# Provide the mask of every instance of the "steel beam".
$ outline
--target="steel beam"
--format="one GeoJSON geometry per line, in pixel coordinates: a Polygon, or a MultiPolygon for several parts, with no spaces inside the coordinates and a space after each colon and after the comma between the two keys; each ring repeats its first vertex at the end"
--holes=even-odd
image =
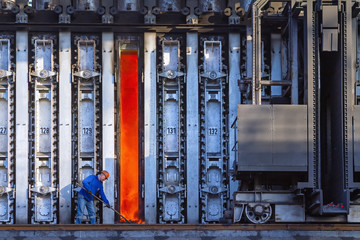
{"type": "Polygon", "coordinates": [[[305,102],[308,106],[308,168],[308,181],[303,183],[298,183],[298,188],[318,188],[320,184],[318,176],[319,172],[319,168],[320,164],[318,164],[319,159],[318,148],[318,140],[316,136],[316,133],[318,130],[316,126],[317,112],[318,111],[316,103],[318,101],[317,96],[317,91],[318,65],[318,50],[316,46],[316,29],[315,17],[313,9],[313,0],[308,0],[306,9],[305,13],[306,15],[304,23],[304,31],[306,43],[304,50],[305,60],[305,79],[303,80],[307,82],[307,89],[304,95],[305,102]]]}
{"type": "Polygon", "coordinates": [[[346,102],[344,107],[347,113],[344,118],[346,122],[345,132],[346,136],[345,155],[345,174],[347,174],[346,178],[345,187],[348,188],[360,187],[359,182],[354,183],[354,150],[353,141],[354,135],[351,130],[354,129],[353,121],[354,115],[354,107],[353,107],[356,97],[356,71],[353,67],[357,65],[358,60],[357,51],[356,52],[357,44],[358,26],[358,17],[352,18],[352,2],[348,0],[346,3],[346,20],[347,18],[346,31],[347,36],[344,44],[344,49],[346,52],[347,57],[346,62],[345,69],[347,80],[347,88],[343,90],[346,91],[344,94],[346,102]]]}
{"type": "MultiPolygon", "coordinates": [[[[252,25],[250,21],[247,23],[246,30],[246,78],[248,79],[252,79],[252,68],[253,64],[252,57],[253,40],[252,35],[252,25]]],[[[253,100],[244,102],[244,104],[248,104],[253,102],[251,101],[253,100]]]]}
{"type": "MultiPolygon", "coordinates": [[[[114,206],[114,201],[115,197],[114,192],[115,188],[114,184],[115,176],[115,157],[114,159],[115,151],[114,120],[114,34],[111,32],[104,32],[102,35],[102,101],[102,120],[103,124],[102,129],[102,140],[104,144],[102,146],[103,150],[102,159],[103,168],[109,172],[110,178],[104,183],[104,191],[111,205],[114,206]]],[[[114,224],[114,212],[108,208],[103,208],[103,223],[108,224],[114,224]]]]}
{"type": "MultiPolygon", "coordinates": [[[[271,75],[270,79],[278,81],[282,81],[282,67],[281,46],[281,34],[276,34],[272,33],[271,36],[271,75]]],[[[282,87],[280,86],[271,86],[271,96],[281,96],[282,92],[281,93],[282,87]]]]}
{"type": "Polygon", "coordinates": [[[71,128],[71,116],[71,73],[71,32],[59,32],[59,67],[60,71],[59,76],[59,101],[62,104],[59,104],[59,137],[59,222],[62,224],[67,224],[71,223],[71,196],[72,198],[71,189],[72,163],[71,159],[71,135],[72,137],[71,128]]]}
{"type": "Polygon", "coordinates": [[[192,32],[187,34],[187,44],[186,48],[187,60],[187,67],[186,98],[187,107],[186,112],[186,122],[187,130],[186,134],[187,138],[186,148],[187,160],[186,168],[187,198],[187,224],[194,224],[199,223],[199,157],[199,105],[198,94],[199,90],[198,83],[198,33],[192,32]]]}
{"type": "MultiPolygon", "coordinates": [[[[298,104],[298,27],[297,18],[293,17],[289,17],[289,30],[290,28],[289,34],[290,34],[289,38],[290,44],[289,43],[290,49],[290,70],[292,83],[291,94],[291,103],[294,104],[298,104]]],[[[292,0],[292,5],[295,4],[295,0],[292,0]]]]}
{"type": "Polygon", "coordinates": [[[261,72],[262,60],[261,56],[262,52],[262,46],[261,36],[262,38],[261,29],[261,13],[262,9],[268,1],[266,0],[256,0],[252,7],[252,38],[253,42],[252,47],[253,45],[252,52],[252,65],[253,63],[252,70],[253,78],[252,91],[253,95],[252,96],[252,103],[256,105],[261,105],[261,72]]]}
{"type": "Polygon", "coordinates": [[[28,155],[29,151],[28,146],[29,146],[28,139],[28,121],[29,117],[28,108],[28,31],[18,31],[16,34],[16,159],[16,190],[15,194],[16,204],[16,213],[15,220],[17,224],[28,224],[28,193],[29,189],[28,180],[29,168],[28,155]]]}
{"type": "MultiPolygon", "coordinates": [[[[229,36],[229,114],[228,129],[230,130],[233,123],[237,116],[237,105],[241,103],[240,94],[238,83],[240,79],[240,51],[241,53],[240,45],[241,47],[240,38],[240,33],[230,33],[229,36]]],[[[236,158],[236,152],[230,152],[228,167],[230,173],[233,169],[233,165],[236,158]]],[[[235,131],[229,131],[229,148],[232,149],[236,142],[235,131]]],[[[233,193],[237,190],[237,182],[229,180],[230,190],[230,199],[234,198],[233,197],[233,193]]]]}
{"type": "Polygon", "coordinates": [[[156,117],[156,33],[148,32],[144,34],[144,122],[144,135],[145,143],[144,141],[145,159],[145,203],[145,224],[152,224],[156,223],[157,215],[157,165],[156,158],[157,154],[156,135],[157,126],[156,117]]]}

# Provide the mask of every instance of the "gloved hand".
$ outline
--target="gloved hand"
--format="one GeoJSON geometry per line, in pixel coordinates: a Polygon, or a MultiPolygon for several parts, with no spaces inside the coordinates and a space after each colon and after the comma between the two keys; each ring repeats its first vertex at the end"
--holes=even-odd
{"type": "Polygon", "coordinates": [[[91,195],[92,195],[92,193],[89,189],[88,193],[91,195]]]}
{"type": "Polygon", "coordinates": [[[111,205],[110,204],[106,204],[105,207],[110,208],[111,208],[111,205]]]}

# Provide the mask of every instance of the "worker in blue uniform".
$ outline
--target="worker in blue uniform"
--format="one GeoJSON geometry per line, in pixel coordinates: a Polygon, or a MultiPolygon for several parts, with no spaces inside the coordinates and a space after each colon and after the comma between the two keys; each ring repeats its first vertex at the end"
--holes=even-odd
{"type": "Polygon", "coordinates": [[[86,207],[89,215],[91,224],[95,224],[96,222],[95,208],[94,206],[92,193],[93,194],[99,193],[102,200],[106,203],[106,207],[110,207],[109,202],[104,193],[103,188],[103,182],[109,178],[109,173],[104,170],[97,175],[91,175],[83,180],[83,187],[87,190],[81,189],[78,195],[78,205],[76,218],[75,223],[80,224],[82,223],[82,219],[84,208],[86,207]]]}

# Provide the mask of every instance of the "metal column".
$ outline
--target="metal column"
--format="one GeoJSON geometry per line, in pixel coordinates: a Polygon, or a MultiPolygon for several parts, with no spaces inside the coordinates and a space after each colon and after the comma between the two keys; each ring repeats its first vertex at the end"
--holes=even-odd
{"type": "Polygon", "coordinates": [[[228,181],[226,173],[228,169],[228,99],[228,90],[227,86],[228,82],[228,77],[223,57],[223,46],[225,42],[224,38],[220,36],[209,36],[200,38],[203,56],[200,71],[199,88],[200,104],[200,161],[201,165],[200,169],[201,173],[200,183],[201,187],[201,205],[202,223],[208,222],[209,223],[219,222],[222,217],[228,202],[228,181]]]}
{"type": "Polygon", "coordinates": [[[319,130],[317,126],[318,114],[318,109],[317,102],[320,102],[315,98],[318,98],[318,56],[317,37],[315,27],[316,29],[316,21],[315,14],[313,8],[313,0],[307,0],[306,17],[306,21],[304,26],[306,35],[307,42],[305,51],[306,57],[305,74],[306,72],[305,79],[307,82],[307,91],[305,97],[307,101],[308,107],[308,150],[309,148],[308,156],[309,162],[309,177],[308,181],[311,187],[318,188],[320,184],[318,176],[319,172],[319,148],[318,143],[317,134],[319,134],[319,130]]]}
{"type": "Polygon", "coordinates": [[[24,31],[18,31],[16,34],[16,192],[15,196],[16,202],[16,215],[15,219],[17,224],[28,224],[28,219],[28,179],[29,170],[28,161],[28,151],[29,153],[28,144],[28,104],[28,32],[24,31]]]}
{"type": "Polygon", "coordinates": [[[31,223],[57,223],[57,208],[58,202],[57,195],[57,166],[58,160],[57,156],[58,150],[58,104],[57,100],[58,88],[58,82],[56,58],[57,41],[54,35],[44,34],[34,34],[31,38],[32,57],[30,61],[29,98],[29,165],[30,169],[29,174],[29,198],[31,223]]]}
{"type": "MultiPolygon", "coordinates": [[[[281,45],[281,34],[273,34],[275,33],[271,34],[271,72],[270,79],[273,81],[281,81],[282,79],[282,66],[281,45]]],[[[271,86],[271,96],[281,96],[282,92],[282,86],[271,86]]]]}
{"type": "Polygon", "coordinates": [[[184,68],[182,63],[183,45],[183,38],[169,35],[164,35],[159,40],[159,50],[162,50],[158,57],[161,68],[158,68],[157,85],[157,117],[158,129],[157,134],[158,146],[158,168],[159,172],[158,179],[158,195],[159,223],[184,223],[185,219],[183,212],[186,193],[185,188],[186,185],[184,176],[185,168],[185,100],[184,93],[185,81],[184,68]]]}
{"type": "MultiPolygon", "coordinates": [[[[245,43],[246,49],[246,56],[245,60],[246,70],[246,79],[252,79],[252,74],[253,74],[252,70],[253,66],[253,63],[252,58],[253,60],[252,51],[253,45],[252,30],[252,26],[249,22],[246,27],[246,45],[245,43]]],[[[250,95],[250,91],[252,91],[252,84],[249,84],[246,91],[248,93],[245,95],[250,95]]],[[[245,100],[244,104],[248,104],[252,103],[252,100],[245,100]]]]}
{"type": "Polygon", "coordinates": [[[157,181],[156,142],[156,131],[157,127],[156,118],[156,33],[152,33],[144,33],[144,105],[144,128],[145,170],[145,221],[146,224],[152,224],[156,223],[157,215],[157,181]]]}
{"type": "MultiPolygon", "coordinates": [[[[290,69],[291,74],[292,86],[291,91],[292,89],[291,96],[292,100],[291,101],[292,104],[298,104],[299,101],[298,96],[298,26],[297,19],[294,17],[290,17],[289,20],[290,26],[289,24],[290,34],[289,40],[290,44],[290,69]]],[[[292,7],[295,3],[295,0],[292,0],[291,3],[292,7]]]]}
{"type": "MultiPolygon", "coordinates": [[[[231,129],[231,125],[237,116],[237,105],[241,103],[240,94],[238,83],[240,79],[240,50],[241,52],[240,45],[241,47],[240,38],[240,34],[234,33],[230,33],[229,36],[229,116],[228,129],[231,129]]],[[[233,165],[236,158],[236,150],[235,152],[231,152],[229,157],[228,174],[230,174],[233,169],[233,165]]],[[[238,183],[229,179],[230,191],[230,199],[232,199],[233,194],[237,189],[238,183]]],[[[231,149],[235,145],[236,139],[235,132],[230,130],[229,135],[229,145],[231,149]]]]}
{"type": "MultiPolygon", "coordinates": [[[[309,173],[307,182],[303,182],[298,183],[298,188],[313,188],[318,189],[320,184],[319,177],[320,170],[319,157],[319,130],[317,122],[319,117],[318,108],[319,97],[318,86],[318,61],[319,61],[318,37],[316,31],[316,26],[317,22],[315,17],[315,13],[313,7],[313,0],[308,0],[305,12],[304,25],[304,29],[305,39],[307,39],[304,49],[304,53],[305,63],[304,67],[305,79],[307,86],[304,93],[304,100],[308,107],[308,154],[308,159],[309,163],[308,170],[309,173]]],[[[317,194],[313,194],[317,198],[317,194]]]]}
{"type": "Polygon", "coordinates": [[[71,200],[72,196],[71,191],[71,171],[72,167],[71,156],[71,32],[59,32],[59,67],[60,71],[59,76],[59,102],[62,102],[59,105],[59,203],[59,223],[63,224],[67,224],[71,223],[71,200]]]}
{"type": "Polygon", "coordinates": [[[186,97],[187,107],[186,111],[187,141],[186,147],[187,161],[186,169],[187,195],[187,224],[194,224],[199,223],[199,133],[199,118],[198,85],[198,33],[192,32],[194,33],[187,33],[187,46],[186,50],[187,58],[187,76],[186,97]]]}
{"type": "Polygon", "coordinates": [[[14,86],[14,66],[13,57],[11,49],[14,44],[14,35],[6,36],[0,36],[0,57],[1,55],[0,64],[0,223],[14,223],[14,192],[13,190],[15,181],[14,176],[15,153],[14,149],[15,137],[15,111],[14,113],[15,105],[14,93],[15,95],[14,86]]]}
{"type": "MultiPolygon", "coordinates": [[[[103,89],[102,98],[102,119],[103,125],[102,129],[103,133],[102,135],[103,143],[102,147],[103,152],[102,156],[103,160],[102,161],[103,169],[107,170],[110,175],[109,179],[105,182],[104,187],[104,191],[109,201],[110,205],[114,206],[114,182],[115,178],[114,145],[115,140],[114,137],[114,34],[111,32],[107,33],[102,33],[102,80],[102,91],[103,89]]],[[[103,224],[114,224],[114,213],[111,209],[103,208],[103,224]]]]}
{"type": "Polygon", "coordinates": [[[344,56],[346,57],[344,60],[344,81],[343,85],[344,89],[344,133],[345,137],[344,141],[345,155],[345,188],[354,187],[353,166],[354,153],[353,150],[353,135],[350,129],[354,129],[353,123],[354,109],[353,107],[354,103],[354,99],[356,99],[354,86],[356,82],[356,72],[354,68],[358,62],[356,54],[356,36],[358,31],[357,27],[358,23],[358,18],[352,18],[352,10],[351,1],[347,0],[346,3],[346,15],[344,18],[344,51],[344,56]]]}
{"type": "MultiPolygon", "coordinates": [[[[102,158],[101,144],[102,140],[102,125],[101,88],[101,71],[100,67],[101,59],[100,50],[101,52],[100,40],[98,35],[76,35],[73,40],[74,46],[72,59],[77,60],[72,69],[73,71],[72,88],[73,96],[72,100],[73,114],[72,126],[73,130],[73,177],[74,189],[76,183],[82,183],[83,180],[90,175],[96,174],[101,171],[103,166],[101,162],[102,158]]],[[[101,223],[100,203],[95,201],[97,221],[101,223]]],[[[77,201],[77,193],[75,193],[74,201],[77,201]]],[[[88,217],[86,221],[90,220],[88,217]]]]}

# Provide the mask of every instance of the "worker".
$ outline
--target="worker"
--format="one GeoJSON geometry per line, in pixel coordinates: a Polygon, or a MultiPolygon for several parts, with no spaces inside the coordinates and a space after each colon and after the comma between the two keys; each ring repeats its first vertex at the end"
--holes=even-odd
{"type": "Polygon", "coordinates": [[[102,183],[109,178],[109,174],[106,170],[102,170],[99,175],[91,175],[87,177],[83,180],[83,187],[87,190],[81,189],[78,195],[78,205],[76,218],[75,223],[80,225],[82,222],[82,218],[85,205],[86,206],[90,219],[90,224],[95,224],[96,222],[95,208],[94,206],[92,193],[93,194],[99,193],[106,206],[110,208],[109,202],[104,194],[103,187],[102,183]]]}

